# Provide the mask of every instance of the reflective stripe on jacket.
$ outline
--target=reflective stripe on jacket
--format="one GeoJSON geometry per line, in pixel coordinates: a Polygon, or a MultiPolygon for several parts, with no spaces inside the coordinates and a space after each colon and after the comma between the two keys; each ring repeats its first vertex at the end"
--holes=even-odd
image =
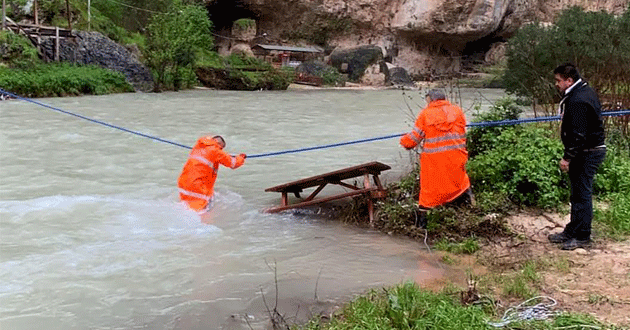
{"type": "Polygon", "coordinates": [[[465,116],[460,108],[445,100],[433,101],[424,109],[419,114],[413,130],[401,138],[400,143],[404,148],[413,148],[422,143],[422,152],[420,156],[420,188],[419,205],[429,208],[444,204],[454,200],[467,190],[471,186],[465,167],[468,156],[466,148],[465,116]]]}
{"type": "Polygon", "coordinates": [[[240,167],[244,162],[244,157],[240,156],[232,156],[225,152],[217,142],[208,135],[199,139],[193,148],[178,180],[179,194],[181,200],[187,202],[190,208],[199,211],[207,207],[214,194],[214,186],[217,176],[219,168],[219,164],[234,169],[240,167]]]}

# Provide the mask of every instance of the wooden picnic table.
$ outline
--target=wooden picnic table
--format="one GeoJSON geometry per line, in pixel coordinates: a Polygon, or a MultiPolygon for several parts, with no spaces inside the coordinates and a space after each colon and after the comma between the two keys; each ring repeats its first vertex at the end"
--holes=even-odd
{"type": "Polygon", "coordinates": [[[281,205],[267,209],[266,211],[271,213],[283,211],[289,209],[300,208],[319,204],[339,199],[363,194],[368,197],[368,208],[371,224],[373,221],[373,203],[372,199],[385,197],[386,193],[386,189],[382,186],[379,176],[381,172],[392,168],[388,165],[378,162],[370,162],[359,165],[346,168],[323,174],[302,179],[265,189],[266,192],[280,192],[282,195],[281,205]],[[332,184],[344,187],[351,191],[320,198],[315,198],[328,184],[332,184]],[[365,177],[363,187],[359,187],[343,182],[345,180],[361,176],[365,177]],[[312,187],[317,187],[307,198],[301,198],[300,194],[303,190],[312,187]],[[293,193],[300,201],[290,204],[288,194],[293,193]],[[372,176],[375,186],[371,184],[370,176],[372,176]]]}

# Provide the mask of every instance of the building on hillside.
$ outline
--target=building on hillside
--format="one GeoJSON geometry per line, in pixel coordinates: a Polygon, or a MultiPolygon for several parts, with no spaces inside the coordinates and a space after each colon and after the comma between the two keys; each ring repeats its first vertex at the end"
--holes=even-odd
{"type": "Polygon", "coordinates": [[[251,47],[253,53],[255,57],[262,59],[279,66],[291,66],[295,67],[304,61],[322,59],[324,54],[323,49],[312,47],[298,47],[274,45],[257,44],[251,47]]]}

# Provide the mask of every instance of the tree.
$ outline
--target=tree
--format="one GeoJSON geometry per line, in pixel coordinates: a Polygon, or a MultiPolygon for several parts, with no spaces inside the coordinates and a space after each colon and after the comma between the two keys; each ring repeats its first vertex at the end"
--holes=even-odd
{"type": "Polygon", "coordinates": [[[156,72],[156,90],[160,90],[165,84],[167,75],[171,74],[174,90],[179,89],[181,79],[180,68],[194,65],[197,58],[196,53],[201,50],[207,50],[213,46],[213,39],[210,34],[213,23],[209,20],[207,11],[203,7],[196,5],[184,5],[179,2],[175,2],[166,13],[156,14],[151,18],[151,22],[147,28],[147,52],[146,56],[148,64],[156,72]]]}
{"type": "Polygon", "coordinates": [[[539,104],[549,105],[548,110],[552,108],[554,92],[552,71],[559,64],[570,61],[577,65],[583,75],[599,94],[605,103],[615,105],[620,102],[630,102],[630,32],[630,5],[624,15],[617,16],[604,12],[585,12],[581,7],[573,7],[562,12],[555,25],[547,27],[540,24],[531,24],[521,28],[513,38],[509,40],[506,53],[507,67],[504,76],[507,92],[532,99],[534,105],[539,104]]]}

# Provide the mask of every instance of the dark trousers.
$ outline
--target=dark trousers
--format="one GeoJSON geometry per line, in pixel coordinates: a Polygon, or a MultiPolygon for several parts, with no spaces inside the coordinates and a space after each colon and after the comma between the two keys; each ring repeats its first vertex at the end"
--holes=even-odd
{"type": "Polygon", "coordinates": [[[590,239],[591,233],[591,226],[593,215],[592,189],[594,176],[605,157],[606,152],[605,148],[600,150],[580,152],[575,158],[571,160],[569,167],[569,175],[571,186],[571,210],[570,221],[565,228],[564,232],[567,237],[575,238],[579,240],[586,240],[590,239]]]}

